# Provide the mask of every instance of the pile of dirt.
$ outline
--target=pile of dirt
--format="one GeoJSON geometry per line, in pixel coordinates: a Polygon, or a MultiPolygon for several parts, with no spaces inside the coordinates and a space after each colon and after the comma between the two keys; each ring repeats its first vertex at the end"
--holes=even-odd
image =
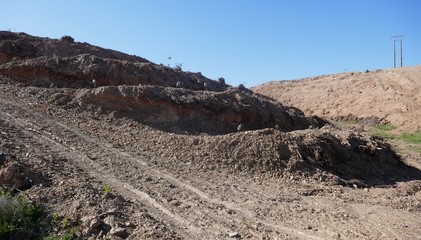
{"type": "Polygon", "coordinates": [[[140,122],[165,131],[183,134],[224,134],[232,132],[268,128],[276,128],[282,131],[292,131],[311,127],[318,128],[326,124],[322,119],[306,117],[300,110],[290,107],[284,107],[280,104],[263,97],[236,89],[231,89],[223,92],[197,91],[181,88],[166,88],[158,86],[110,86],[77,91],[75,99],[79,105],[90,104],[100,108],[106,112],[115,112],[116,116],[132,118],[140,122]]]}
{"type": "Polygon", "coordinates": [[[299,108],[307,114],[331,119],[346,118],[351,115],[356,117],[360,120],[374,117],[380,119],[382,123],[389,123],[398,127],[398,131],[414,131],[421,128],[421,123],[419,120],[421,117],[421,66],[409,67],[372,71],[374,72],[353,72],[330,75],[326,75],[291,81],[275,81],[254,87],[253,91],[273,98],[285,105],[291,105],[299,108]]]}
{"type": "MultiPolygon", "coordinates": [[[[403,163],[398,155],[393,151],[388,143],[374,138],[366,134],[340,130],[327,126],[321,129],[284,132],[272,129],[266,129],[255,131],[249,131],[212,137],[208,136],[195,137],[189,136],[162,136],[155,140],[149,139],[143,143],[146,147],[155,150],[159,156],[166,156],[170,159],[181,164],[193,164],[209,170],[222,169],[230,169],[233,174],[240,172],[252,175],[263,175],[281,178],[291,178],[297,180],[307,180],[332,184],[348,184],[355,183],[362,186],[391,184],[398,180],[419,178],[421,175],[420,171],[403,163]]],[[[123,137],[122,142],[130,140],[123,137]]]]}
{"type": "Polygon", "coordinates": [[[181,87],[198,90],[221,91],[226,90],[229,86],[222,80],[214,81],[205,77],[199,73],[184,72],[179,68],[173,68],[155,64],[140,57],[129,55],[116,51],[93,46],[87,43],[80,43],[72,41],[68,36],[58,40],[31,36],[24,33],[16,33],[0,31],[0,74],[13,81],[17,81],[25,85],[51,87],[49,86],[74,88],[113,85],[136,85],[143,84],[175,87],[177,85],[181,87]],[[96,83],[91,83],[94,78],[96,83]]]}

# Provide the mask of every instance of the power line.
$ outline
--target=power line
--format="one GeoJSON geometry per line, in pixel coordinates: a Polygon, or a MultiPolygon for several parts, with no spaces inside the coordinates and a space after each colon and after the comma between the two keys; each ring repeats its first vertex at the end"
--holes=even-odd
{"type": "Polygon", "coordinates": [[[399,41],[400,43],[400,67],[403,67],[403,39],[404,35],[395,35],[397,36],[392,36],[393,41],[394,45],[394,68],[396,68],[396,42],[399,41]]]}

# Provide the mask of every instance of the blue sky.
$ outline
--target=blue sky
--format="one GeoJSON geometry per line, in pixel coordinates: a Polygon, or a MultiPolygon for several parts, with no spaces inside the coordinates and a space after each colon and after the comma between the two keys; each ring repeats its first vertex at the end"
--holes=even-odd
{"type": "Polygon", "coordinates": [[[198,72],[212,79],[224,77],[228,83],[235,86],[242,83],[249,87],[273,80],[286,80],[347,71],[362,71],[393,67],[393,41],[390,36],[404,34],[404,66],[421,65],[421,1],[417,0],[245,0],[122,0],[118,1],[104,0],[78,0],[68,1],[46,0],[0,0],[2,12],[0,16],[0,29],[27,33],[33,35],[54,38],[70,35],[78,41],[113,49],[143,57],[153,62],[173,65],[181,63],[184,70],[198,72]]]}

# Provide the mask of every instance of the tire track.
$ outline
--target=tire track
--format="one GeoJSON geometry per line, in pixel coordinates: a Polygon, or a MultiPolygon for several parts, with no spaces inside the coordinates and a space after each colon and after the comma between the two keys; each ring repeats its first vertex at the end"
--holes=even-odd
{"type": "MultiPolygon", "coordinates": [[[[155,209],[154,213],[165,219],[170,218],[174,224],[181,229],[185,229],[187,236],[195,238],[199,236],[209,236],[221,237],[220,234],[215,236],[215,231],[221,231],[230,232],[226,226],[234,223],[239,224],[244,221],[258,223],[264,225],[266,228],[282,232],[300,239],[322,239],[296,229],[281,225],[264,221],[255,217],[254,213],[232,203],[211,197],[201,190],[187,183],[180,180],[169,174],[149,166],[147,162],[138,157],[134,157],[129,153],[115,148],[109,143],[102,142],[83,133],[79,130],[54,120],[50,117],[34,111],[28,108],[6,100],[1,100],[2,106],[15,106],[14,112],[17,108],[32,115],[32,119],[21,119],[15,116],[9,115],[15,119],[15,122],[19,122],[21,127],[30,127],[32,131],[38,133],[43,140],[55,145],[56,147],[61,149],[69,158],[74,160],[96,178],[110,183],[117,189],[125,189],[124,194],[129,197],[136,199],[140,199],[148,204],[151,208],[155,209]],[[77,149],[78,146],[67,146],[57,141],[61,138],[66,137],[68,132],[81,141],[78,141],[79,145],[84,145],[91,144],[101,152],[124,158],[129,163],[136,163],[140,166],[142,171],[163,179],[181,189],[194,195],[207,204],[203,207],[214,209],[212,205],[222,205],[225,209],[233,210],[237,213],[237,217],[232,217],[224,211],[219,210],[215,213],[210,212],[206,212],[199,208],[195,207],[195,211],[215,220],[213,224],[204,229],[199,227],[190,221],[166,207],[145,191],[140,190],[127,183],[120,180],[107,169],[89,158],[85,153],[77,149]],[[43,126],[38,126],[34,121],[44,122],[43,126]],[[62,133],[63,137],[55,136],[62,133]],[[52,133],[46,132],[48,128],[52,133]],[[213,227],[212,231],[207,228],[213,227]],[[88,162],[93,165],[89,166],[88,162]]],[[[200,205],[197,200],[189,205],[200,205]]],[[[252,234],[256,237],[260,236],[257,232],[252,234]]],[[[187,214],[187,217],[192,217],[191,214],[187,214]]]]}

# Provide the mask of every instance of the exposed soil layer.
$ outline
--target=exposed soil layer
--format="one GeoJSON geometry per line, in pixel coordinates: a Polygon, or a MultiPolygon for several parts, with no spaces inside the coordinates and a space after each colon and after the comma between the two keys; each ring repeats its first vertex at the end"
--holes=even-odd
{"type": "Polygon", "coordinates": [[[136,85],[143,84],[175,87],[177,84],[181,87],[198,90],[223,91],[229,86],[223,81],[214,81],[205,77],[199,73],[184,72],[179,68],[173,68],[155,64],[143,58],[91,45],[87,43],[80,43],[65,37],[60,40],[30,36],[24,33],[16,33],[0,31],[0,74],[9,77],[12,81],[19,82],[24,85],[40,86],[71,87],[75,88],[82,87],[93,87],[92,79],[96,81],[95,86],[120,85],[136,85]]]}
{"type": "Polygon", "coordinates": [[[86,89],[77,92],[75,97],[79,105],[92,104],[108,112],[113,111],[120,117],[129,117],[148,125],[167,131],[182,134],[199,134],[204,133],[214,135],[239,131],[261,129],[270,127],[285,131],[290,131],[310,128],[308,127],[319,128],[326,124],[323,119],[306,117],[300,110],[290,107],[286,108],[275,102],[261,96],[235,89],[231,89],[223,92],[201,91],[196,91],[185,89],[154,86],[109,86],[95,89],[86,89]]]}

